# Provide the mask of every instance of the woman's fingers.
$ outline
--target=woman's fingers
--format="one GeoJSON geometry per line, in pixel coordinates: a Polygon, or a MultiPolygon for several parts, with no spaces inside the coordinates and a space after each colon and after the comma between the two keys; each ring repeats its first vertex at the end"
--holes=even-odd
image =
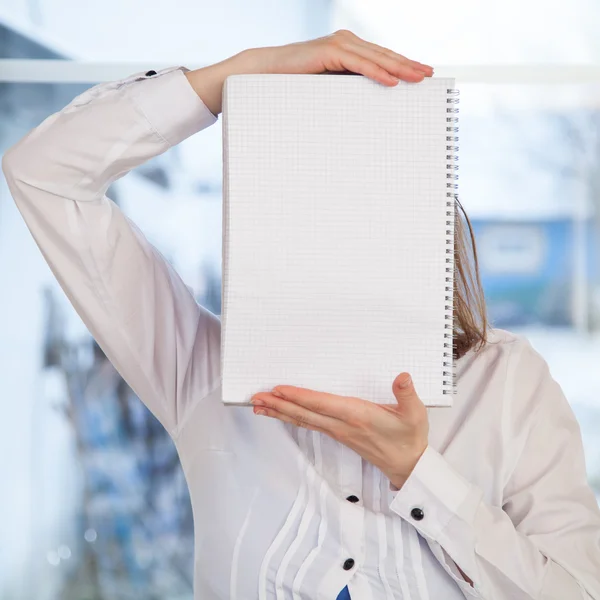
{"type": "Polygon", "coordinates": [[[372,49],[368,47],[360,45],[354,45],[353,50],[355,53],[367,59],[372,61],[380,66],[390,74],[402,80],[413,82],[422,80],[427,74],[422,68],[418,68],[406,60],[403,61],[380,51],[372,49]]]}
{"type": "Polygon", "coordinates": [[[326,433],[336,430],[341,424],[339,420],[324,414],[314,412],[300,405],[293,401],[279,398],[272,393],[264,393],[255,394],[251,402],[255,407],[253,411],[264,410],[267,416],[272,416],[299,426],[314,430],[322,431],[326,433]]]}
{"type": "Polygon", "coordinates": [[[384,48],[361,39],[350,32],[343,30],[331,36],[332,52],[330,59],[333,63],[337,63],[334,67],[344,69],[361,74],[387,85],[395,85],[399,79],[410,82],[421,82],[425,76],[430,76],[434,73],[431,67],[410,60],[403,56],[384,48]]]}
{"type": "Polygon", "coordinates": [[[359,53],[369,56],[370,52],[374,59],[384,61],[380,64],[389,64],[392,69],[400,67],[409,68],[421,72],[426,76],[433,76],[433,68],[431,67],[406,58],[398,54],[384,51],[373,45],[363,45],[358,42],[359,53]]]}
{"type": "Polygon", "coordinates": [[[396,85],[399,79],[411,82],[419,82],[424,78],[424,74],[406,66],[402,67],[398,66],[390,67],[386,68],[380,64],[382,60],[374,60],[373,57],[366,57],[354,51],[340,50],[338,58],[343,68],[353,72],[358,73],[377,81],[385,85],[396,85]]]}
{"type": "Polygon", "coordinates": [[[362,405],[364,401],[357,398],[346,396],[342,396],[325,392],[295,386],[285,385],[280,385],[275,387],[271,393],[275,397],[280,397],[284,401],[288,401],[298,405],[309,411],[329,417],[340,421],[347,422],[356,410],[358,405],[362,405]]]}
{"type": "Polygon", "coordinates": [[[433,75],[433,67],[410,59],[389,49],[367,41],[349,32],[354,42],[358,45],[384,55],[396,62],[407,65],[413,68],[423,72],[428,76],[433,75]]]}
{"type": "Polygon", "coordinates": [[[277,411],[274,409],[265,407],[254,409],[255,414],[279,419],[281,421],[293,424],[293,425],[314,431],[318,431],[322,433],[328,433],[326,431],[314,423],[313,419],[307,418],[303,415],[292,416],[282,412],[277,411]]]}

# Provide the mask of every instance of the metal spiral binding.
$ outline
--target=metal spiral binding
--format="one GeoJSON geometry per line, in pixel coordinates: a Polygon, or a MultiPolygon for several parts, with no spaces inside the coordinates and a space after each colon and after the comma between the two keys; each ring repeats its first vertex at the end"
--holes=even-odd
{"type": "MultiPolygon", "coordinates": [[[[456,227],[456,209],[458,170],[458,149],[458,119],[459,89],[447,89],[447,96],[446,103],[452,106],[447,106],[446,129],[446,163],[446,255],[454,255],[454,243],[456,227]]],[[[454,262],[454,257],[446,256],[445,299],[445,323],[443,363],[443,394],[456,394],[455,354],[456,348],[454,337],[454,287],[455,283],[454,262]]]]}

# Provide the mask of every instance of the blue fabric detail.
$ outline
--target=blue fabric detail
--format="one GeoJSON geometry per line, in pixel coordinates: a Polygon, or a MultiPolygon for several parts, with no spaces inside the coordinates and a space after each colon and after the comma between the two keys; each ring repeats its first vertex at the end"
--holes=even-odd
{"type": "Polygon", "coordinates": [[[336,600],[351,600],[351,599],[347,585],[345,588],[341,590],[341,591],[337,597],[336,600]]]}

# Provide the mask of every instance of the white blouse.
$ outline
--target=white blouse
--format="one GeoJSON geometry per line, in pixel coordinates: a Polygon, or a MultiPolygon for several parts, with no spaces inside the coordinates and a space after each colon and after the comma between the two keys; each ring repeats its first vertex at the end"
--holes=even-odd
{"type": "Polygon", "coordinates": [[[220,319],[197,304],[188,286],[137,228],[105,194],[109,184],[141,164],[217,121],[186,80],[186,67],[173,67],[94,86],[36,127],[5,153],[2,164],[13,198],[40,249],[70,301],[117,370],[173,437],[189,484],[195,524],[195,597],[199,600],[334,600],[346,584],[353,600],[451,600],[465,597],[492,600],[600,600],[600,510],[586,479],[580,430],[568,403],[542,358],[524,338],[494,329],[485,348],[457,360],[457,391],[453,408],[429,409],[431,443],[401,491],[395,490],[379,470],[328,436],[254,414],[250,407],[222,405],[220,395],[220,319]],[[472,587],[460,576],[456,564],[475,582],[472,587]],[[416,521],[410,512],[421,507],[425,517],[416,521]]]}

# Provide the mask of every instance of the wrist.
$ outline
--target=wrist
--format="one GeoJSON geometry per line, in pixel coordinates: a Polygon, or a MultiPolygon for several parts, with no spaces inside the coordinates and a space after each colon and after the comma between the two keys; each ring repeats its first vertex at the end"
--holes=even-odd
{"type": "Polygon", "coordinates": [[[388,477],[393,486],[399,490],[409,478],[428,446],[427,442],[415,446],[414,449],[408,451],[404,449],[402,464],[399,469],[396,470],[388,477]]]}
{"type": "Polygon", "coordinates": [[[194,90],[210,111],[216,116],[222,112],[222,100],[223,86],[226,78],[230,75],[251,72],[248,69],[251,63],[247,56],[246,50],[239,53],[220,62],[185,73],[186,78],[194,90]]]}

